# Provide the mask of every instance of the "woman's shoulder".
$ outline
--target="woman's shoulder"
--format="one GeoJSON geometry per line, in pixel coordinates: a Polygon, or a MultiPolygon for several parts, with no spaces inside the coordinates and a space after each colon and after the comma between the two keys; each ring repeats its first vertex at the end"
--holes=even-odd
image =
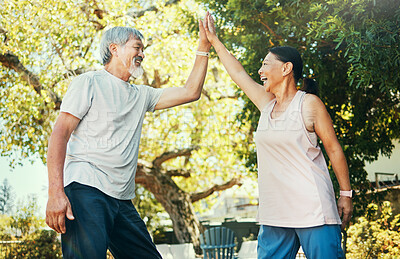
{"type": "Polygon", "coordinates": [[[325,105],[319,97],[313,94],[305,94],[304,100],[302,106],[301,112],[303,120],[308,131],[313,132],[314,132],[314,126],[318,119],[321,115],[326,113],[326,109],[325,105]]]}
{"type": "Polygon", "coordinates": [[[306,93],[304,98],[303,107],[304,108],[308,108],[319,109],[324,108],[325,110],[325,105],[319,97],[313,94],[306,93]]]}

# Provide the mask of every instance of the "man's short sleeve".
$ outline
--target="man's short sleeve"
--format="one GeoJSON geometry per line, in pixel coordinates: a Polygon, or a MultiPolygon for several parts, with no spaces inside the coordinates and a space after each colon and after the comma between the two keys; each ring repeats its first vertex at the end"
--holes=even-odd
{"type": "Polygon", "coordinates": [[[68,113],[80,119],[84,117],[88,111],[91,105],[93,94],[93,90],[92,81],[90,77],[86,75],[80,75],[72,81],[68,89],[66,94],[63,99],[61,104],[60,111],[68,113]]]}
{"type": "Polygon", "coordinates": [[[147,92],[147,111],[155,112],[154,111],[155,107],[157,104],[164,90],[164,89],[150,87],[148,86],[144,86],[144,90],[145,88],[147,92]]]}

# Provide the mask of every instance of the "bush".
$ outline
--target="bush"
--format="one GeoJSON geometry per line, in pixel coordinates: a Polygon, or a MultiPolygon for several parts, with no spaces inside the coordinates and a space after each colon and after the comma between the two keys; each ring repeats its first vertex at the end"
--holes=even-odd
{"type": "Polygon", "coordinates": [[[60,242],[57,238],[57,234],[55,231],[43,230],[38,230],[33,233],[28,235],[24,237],[21,243],[15,246],[13,246],[9,253],[5,257],[5,259],[18,258],[32,259],[43,258],[47,259],[56,258],[62,258],[61,246],[60,242]]]}
{"type": "Polygon", "coordinates": [[[400,254],[400,214],[394,215],[393,214],[390,202],[386,201],[379,206],[375,204],[370,204],[364,216],[359,218],[356,224],[350,226],[347,232],[348,234],[347,249],[347,258],[393,258],[400,254]]]}

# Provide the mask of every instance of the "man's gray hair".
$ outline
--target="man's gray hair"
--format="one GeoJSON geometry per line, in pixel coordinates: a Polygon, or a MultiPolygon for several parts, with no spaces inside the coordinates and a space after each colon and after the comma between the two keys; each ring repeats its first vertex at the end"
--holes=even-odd
{"type": "Polygon", "coordinates": [[[119,27],[114,27],[108,30],[103,34],[102,39],[100,45],[100,55],[103,65],[104,65],[108,64],[111,60],[112,55],[109,48],[110,44],[114,43],[123,46],[127,43],[130,39],[135,38],[139,39],[143,41],[144,37],[143,36],[137,29],[129,27],[121,27],[117,26],[119,27]]]}

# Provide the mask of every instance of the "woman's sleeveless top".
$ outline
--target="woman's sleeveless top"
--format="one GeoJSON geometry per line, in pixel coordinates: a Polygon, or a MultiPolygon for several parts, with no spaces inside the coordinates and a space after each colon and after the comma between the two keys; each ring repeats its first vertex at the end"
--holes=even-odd
{"type": "Polygon", "coordinates": [[[338,212],[334,192],[328,169],[322,152],[319,146],[313,142],[305,127],[301,112],[302,104],[306,92],[298,91],[285,112],[276,118],[271,119],[271,113],[276,103],[275,99],[268,103],[262,111],[255,137],[257,151],[259,195],[259,209],[257,219],[260,224],[274,226],[300,228],[317,226],[327,224],[342,224],[338,212]]]}

